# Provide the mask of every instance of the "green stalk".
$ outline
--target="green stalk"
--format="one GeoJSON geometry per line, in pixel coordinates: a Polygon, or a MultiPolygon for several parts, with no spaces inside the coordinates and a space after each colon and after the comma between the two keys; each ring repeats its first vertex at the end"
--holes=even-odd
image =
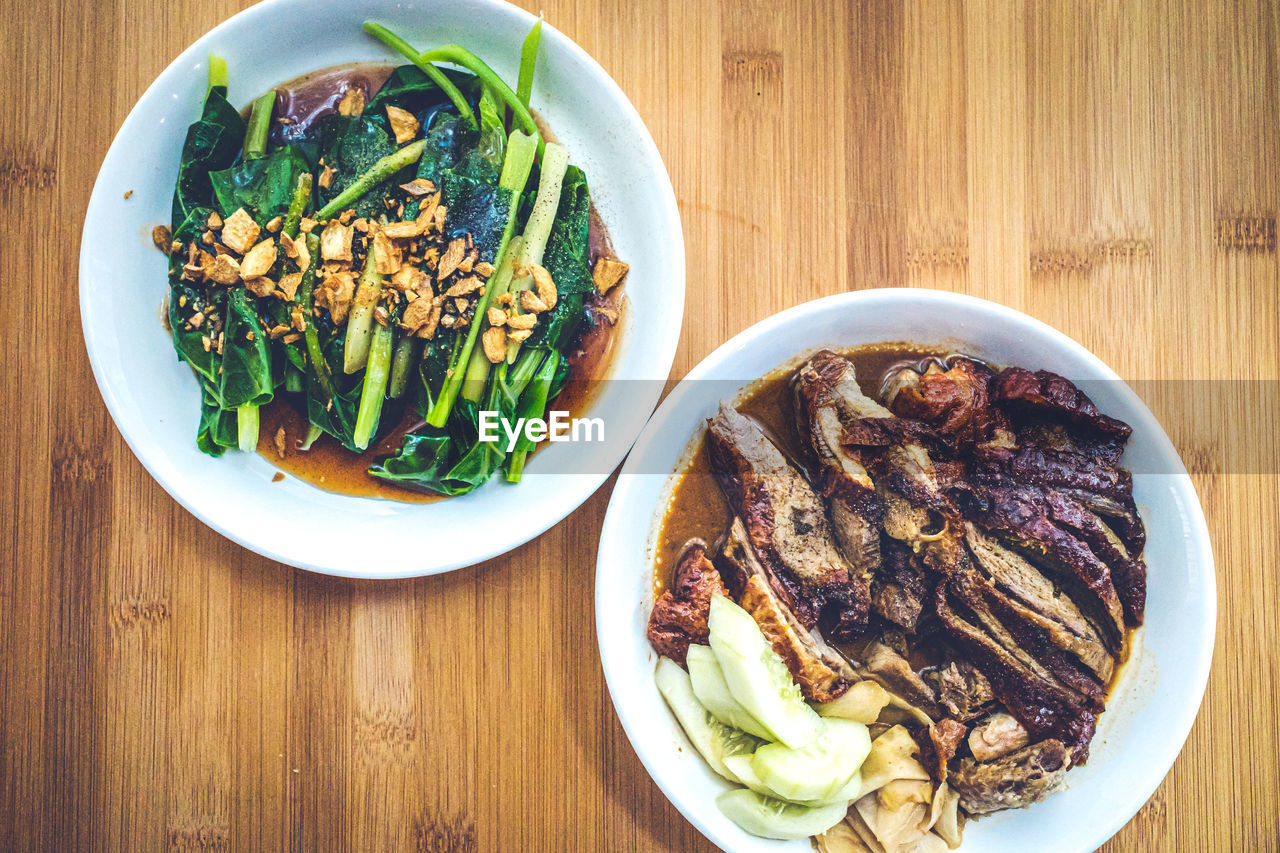
{"type": "Polygon", "coordinates": [[[389,178],[404,168],[420,159],[425,149],[427,140],[423,139],[409,144],[377,161],[371,169],[360,177],[316,213],[314,218],[319,221],[327,220],[357,200],[375,185],[389,178]]]}
{"type": "Polygon", "coordinates": [[[401,38],[382,25],[371,21],[366,21],[363,26],[364,31],[378,39],[406,58],[425,73],[446,94],[461,116],[467,119],[472,128],[478,128],[477,120],[466,99],[448,77],[432,63],[423,59],[415,49],[401,38]]]}
{"type": "Polygon", "coordinates": [[[304,389],[303,374],[291,363],[286,369],[285,380],[285,391],[292,393],[301,393],[304,389]]]}
{"type": "Polygon", "coordinates": [[[213,88],[228,89],[228,68],[225,59],[215,54],[210,53],[208,57],[208,82],[206,92],[206,99],[213,88]]]}
{"type": "MultiPolygon", "coordinates": [[[[510,136],[499,185],[511,191],[512,196],[505,228],[495,256],[495,266],[502,267],[514,230],[519,196],[528,180],[536,152],[533,138],[518,131],[513,131],[510,136]]],[[[494,295],[494,289],[486,286],[484,294],[478,299],[474,317],[462,346],[455,349],[450,362],[450,372],[446,377],[440,393],[428,413],[427,423],[441,428],[447,420],[461,387],[485,315],[494,295]]]]}
{"type": "Polygon", "coordinates": [[[388,395],[394,399],[402,397],[407,389],[413,366],[417,359],[419,351],[418,340],[409,336],[404,336],[398,341],[393,354],[388,395]]]}
{"type": "Polygon", "coordinates": [[[308,431],[302,443],[297,446],[297,449],[301,451],[308,451],[314,442],[323,434],[323,430],[314,424],[308,424],[308,431]]]}
{"type": "Polygon", "coordinates": [[[517,398],[521,395],[541,364],[546,352],[535,349],[530,349],[524,353],[511,369],[508,379],[508,388],[517,398]]]}
{"type": "Polygon", "coordinates": [[[266,152],[271,119],[273,115],[276,98],[276,90],[270,90],[254,101],[250,114],[243,151],[243,155],[245,159],[263,156],[266,152]]]}
{"type": "Polygon", "coordinates": [[[378,426],[387,388],[392,346],[393,333],[389,327],[378,325],[373,334],[353,435],[353,443],[360,451],[367,448],[378,426]]]}
{"type": "MultiPolygon", "coordinates": [[[[564,174],[568,166],[568,152],[563,146],[553,143],[547,146],[542,162],[539,187],[532,212],[526,225],[521,256],[515,260],[524,267],[541,264],[547,243],[558,210],[564,174]]],[[[527,274],[514,280],[509,287],[514,295],[532,286],[532,277],[527,274]]],[[[508,342],[507,363],[513,363],[521,347],[521,342],[508,342]]],[[[521,313],[518,300],[512,300],[511,313],[521,313]]]]}
{"type": "Polygon", "coordinates": [[[374,324],[374,311],[381,295],[383,275],[376,270],[375,244],[371,243],[354,297],[347,321],[343,367],[345,373],[350,375],[365,367],[369,357],[374,324]]]}
{"type": "Polygon", "coordinates": [[[482,60],[464,47],[456,44],[450,44],[417,54],[418,59],[428,62],[447,62],[463,67],[480,78],[482,82],[491,87],[510,107],[516,120],[524,131],[538,139],[541,149],[541,139],[537,125],[529,109],[507,83],[482,60]]]}
{"type": "MultiPolygon", "coordinates": [[[[276,91],[272,90],[264,94],[253,103],[247,128],[242,155],[246,158],[263,156],[266,152],[268,135],[276,98],[276,91]]],[[[256,448],[259,426],[259,414],[257,405],[245,405],[237,408],[238,442],[240,449],[247,452],[256,448]]]]}
{"type": "Polygon", "coordinates": [[[325,408],[331,405],[334,395],[331,375],[319,340],[319,334],[314,317],[314,288],[316,283],[319,254],[319,236],[313,233],[306,235],[306,245],[311,261],[304,273],[299,290],[299,297],[307,323],[304,335],[307,353],[324,397],[325,408]]]}
{"type": "Polygon", "coordinates": [[[238,442],[239,449],[244,452],[250,452],[256,450],[258,441],[259,425],[259,417],[258,406],[253,404],[247,404],[237,408],[238,442]]]}
{"type": "Polygon", "coordinates": [[[284,220],[282,230],[292,239],[296,239],[299,232],[301,219],[311,198],[313,185],[313,177],[311,173],[304,173],[299,176],[297,186],[284,220]]]}
{"type": "Polygon", "coordinates": [[[543,21],[541,16],[531,29],[522,45],[517,91],[517,97],[527,110],[530,103],[533,79],[539,47],[543,21]]]}
{"type": "MultiPolygon", "coordinates": [[[[479,402],[490,371],[490,363],[482,348],[474,349],[466,372],[461,393],[463,398],[475,402],[479,402]]],[[[522,238],[517,236],[512,238],[507,247],[501,265],[486,283],[486,291],[493,289],[490,303],[508,291],[514,268],[514,260],[521,252],[522,238]]]]}
{"type": "MultiPolygon", "coordinates": [[[[559,357],[553,354],[545,359],[533,378],[526,396],[522,399],[517,418],[524,419],[544,416],[551,384],[559,364],[559,357]]],[[[535,447],[523,432],[512,453],[506,474],[507,482],[516,483],[520,481],[527,455],[535,447]]]]}

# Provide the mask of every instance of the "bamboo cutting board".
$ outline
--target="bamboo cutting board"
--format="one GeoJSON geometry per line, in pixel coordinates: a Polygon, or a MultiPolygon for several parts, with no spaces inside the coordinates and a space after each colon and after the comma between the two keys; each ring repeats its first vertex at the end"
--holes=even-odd
{"type": "MultiPolygon", "coordinates": [[[[239,8],[237,1],[6,3],[0,53],[0,273],[7,310],[0,312],[0,340],[15,357],[0,375],[0,404],[9,425],[0,468],[0,850],[597,851],[711,850],[650,782],[618,726],[603,684],[592,627],[593,562],[608,485],[569,519],[526,547],[473,569],[419,581],[365,583],[310,576],[247,553],[201,525],[148,478],[109,422],[77,336],[76,271],[80,223],[97,168],[117,127],[147,84],[187,44],[239,8]]],[[[1135,382],[1192,467],[1215,541],[1220,601],[1215,665],[1200,718],[1168,780],[1106,851],[1280,850],[1280,622],[1277,462],[1280,296],[1275,220],[1280,200],[1280,4],[913,2],[697,2],[545,0],[546,17],[601,61],[637,105],[665,157],[680,203],[689,260],[685,329],[672,376],[679,377],[729,335],[792,304],[847,289],[901,284],[957,290],[1000,301],[1059,327],[1135,382]]]]}

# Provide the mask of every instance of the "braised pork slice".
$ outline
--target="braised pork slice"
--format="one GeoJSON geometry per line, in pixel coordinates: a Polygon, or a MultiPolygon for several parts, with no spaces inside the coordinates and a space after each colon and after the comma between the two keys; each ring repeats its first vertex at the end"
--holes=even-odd
{"type": "Polygon", "coordinates": [[[1130,426],[1122,421],[1102,414],[1085,394],[1069,380],[1057,374],[1043,370],[1032,372],[1020,367],[1011,367],[1004,370],[994,379],[993,398],[1012,410],[1030,413],[1090,430],[1102,435],[1123,440],[1128,438],[1132,431],[1130,426]]]}
{"type": "Polygon", "coordinates": [[[1059,786],[1072,763],[1066,746],[1057,739],[1046,739],[989,762],[978,762],[970,758],[962,759],[950,774],[949,783],[960,794],[960,805],[971,815],[980,815],[1011,808],[1024,808],[1043,800],[1059,786]]]}
{"type": "Polygon", "coordinates": [[[977,618],[962,615],[967,600],[976,600],[980,593],[973,586],[974,571],[956,573],[938,585],[935,608],[941,622],[991,684],[993,692],[1015,718],[1036,738],[1057,738],[1070,747],[1075,763],[1083,763],[1087,759],[1089,744],[1096,727],[1096,717],[1086,706],[1080,695],[1062,685],[1042,668],[1027,663],[1023,656],[1015,655],[976,624],[977,618]]]}
{"type": "Polygon", "coordinates": [[[1103,520],[1080,501],[1068,495],[1052,490],[1045,490],[1043,494],[1054,521],[1085,542],[1089,547],[1109,568],[1116,591],[1123,607],[1126,623],[1131,626],[1141,625],[1145,608],[1147,573],[1142,557],[1132,557],[1125,543],[1103,520]]]}
{"type": "Polygon", "coordinates": [[[710,601],[713,594],[727,594],[719,573],[710,559],[708,546],[701,539],[691,539],[685,546],[677,563],[671,588],[663,592],[651,611],[647,632],[648,641],[657,652],[684,666],[688,649],[691,644],[706,644],[708,640],[708,620],[710,601]]]}
{"type": "Polygon", "coordinates": [[[904,657],[884,642],[874,641],[864,649],[864,666],[869,676],[882,685],[886,690],[922,710],[932,718],[937,718],[936,697],[933,691],[914,670],[904,657]]]}
{"type": "Polygon", "coordinates": [[[817,702],[831,701],[844,693],[857,678],[848,660],[826,643],[821,634],[804,626],[779,594],[770,570],[759,558],[750,541],[745,525],[741,519],[735,518],[726,537],[720,561],[738,604],[752,616],[785,664],[807,700],[817,702]]]}
{"type": "Polygon", "coordinates": [[[733,511],[742,521],[749,540],[760,560],[787,590],[789,608],[807,628],[813,628],[824,606],[830,602],[841,609],[870,601],[866,578],[854,577],[849,564],[837,548],[822,500],[755,422],[726,403],[709,423],[707,437],[713,471],[733,511]]]}
{"type": "Polygon", "coordinates": [[[990,386],[995,375],[984,365],[961,357],[946,370],[932,362],[923,374],[911,369],[900,370],[891,380],[889,403],[894,415],[920,420],[930,425],[937,434],[956,447],[967,447],[994,441],[1008,442],[1012,430],[1004,413],[992,404],[990,386]]]}
{"type": "Polygon", "coordinates": [[[836,540],[851,568],[856,611],[850,618],[851,628],[865,623],[870,597],[870,580],[878,570],[881,561],[879,523],[883,515],[872,478],[859,459],[840,446],[844,425],[837,403],[837,390],[843,382],[854,382],[851,364],[846,360],[815,357],[800,368],[793,379],[793,392],[798,428],[816,462],[815,485],[826,500],[836,540]]]}
{"type": "Polygon", "coordinates": [[[1123,645],[1125,622],[1122,607],[1108,567],[1086,544],[1053,522],[1051,511],[1040,492],[1024,487],[996,486],[992,487],[976,487],[965,495],[970,516],[984,529],[997,534],[1034,562],[1052,569],[1060,582],[1071,589],[1078,604],[1087,605],[1087,610],[1101,629],[1111,648],[1119,648],[1123,645]]]}
{"type": "Polygon", "coordinates": [[[974,563],[1000,591],[1009,595],[1016,605],[1026,609],[1023,616],[1046,631],[1051,641],[1060,648],[1073,654],[1103,681],[1108,681],[1113,673],[1115,660],[1109,652],[1102,636],[1069,596],[1058,591],[1050,580],[1023,558],[984,534],[971,524],[966,524],[965,540],[974,558],[974,563]]]}
{"type": "Polygon", "coordinates": [[[1011,715],[1005,712],[997,712],[981,720],[973,729],[968,738],[970,751],[978,762],[987,762],[1001,757],[1028,744],[1030,737],[1025,728],[1011,715]]]}

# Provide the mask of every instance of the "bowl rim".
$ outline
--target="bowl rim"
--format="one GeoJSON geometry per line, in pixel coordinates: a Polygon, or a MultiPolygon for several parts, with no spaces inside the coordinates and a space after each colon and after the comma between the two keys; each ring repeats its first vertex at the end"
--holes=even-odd
{"type": "MultiPolygon", "coordinates": [[[[884,302],[902,300],[932,311],[960,305],[990,312],[996,322],[1013,322],[1036,331],[1088,361],[1101,376],[1119,383],[1119,391],[1139,415],[1133,430],[1140,430],[1176,468],[1168,475],[1191,523],[1190,540],[1203,575],[1205,595],[1201,599],[1197,654],[1189,664],[1191,689],[1168,720],[1166,745],[1122,801],[1113,803],[1100,820],[1076,840],[1080,853],[1091,851],[1116,834],[1154,794],[1182,750],[1201,707],[1210,672],[1217,627],[1216,573],[1208,527],[1195,487],[1175,446],[1144,402],[1118,374],[1083,345],[1043,321],[999,303],[966,294],[924,288],[888,287],[838,293],[792,306],[755,323],[718,346],[685,375],[650,418],[623,466],[605,514],[597,556],[595,600],[597,643],[610,700],[632,748],[655,784],[675,807],[707,839],[724,849],[733,849],[734,839],[725,837],[701,817],[713,807],[711,802],[688,802],[673,794],[664,781],[671,771],[661,766],[670,760],[665,745],[640,743],[637,713],[617,700],[625,678],[633,680],[638,673],[623,668],[630,663],[622,646],[616,659],[611,654],[615,640],[631,629],[622,627],[610,605],[611,588],[626,583],[630,575],[608,567],[627,565],[614,543],[634,524],[646,524],[646,541],[651,543],[660,507],[654,507],[641,517],[640,508],[625,507],[638,481],[661,476],[666,485],[688,465],[688,452],[699,433],[688,436],[670,471],[661,475],[637,470],[651,450],[664,423],[688,405],[696,382],[711,374],[738,352],[798,320],[826,312],[868,308],[884,302]],[[623,515],[626,508],[636,510],[629,516],[623,515]]],[[[763,376],[736,378],[740,392],[763,376]]],[[[795,850],[808,849],[808,842],[791,842],[795,850]]],[[[797,350],[796,359],[817,348],[797,350]]],[[[769,371],[785,366],[785,360],[769,371]]],[[[664,459],[669,454],[654,450],[664,459]]]]}
{"type": "MultiPolygon", "coordinates": [[[[104,178],[144,121],[142,108],[173,82],[205,69],[210,45],[224,33],[308,4],[295,0],[263,0],[220,21],[180,52],[146,87],[117,130],[97,172],[85,212],[77,271],[82,337],[96,385],[117,431],[150,476],[180,505],[207,526],[241,546],[277,562],[318,573],[344,577],[390,579],[440,574],[479,564],[526,544],[572,514],[604,483],[624,459],[643,423],[636,425],[631,442],[619,442],[608,470],[562,478],[571,494],[558,512],[549,513],[511,534],[504,525],[490,537],[476,539],[482,546],[445,562],[369,574],[347,564],[318,562],[293,556],[274,546],[271,540],[243,535],[201,503],[194,485],[163,475],[162,466],[167,454],[160,444],[144,442],[128,428],[125,403],[111,383],[104,361],[103,347],[88,316],[92,298],[86,285],[92,263],[90,255],[97,234],[96,221],[105,214],[108,201],[104,178]]],[[[669,260],[662,270],[665,298],[684,307],[686,295],[686,257],[680,214],[668,168],[641,115],[611,75],[574,40],[543,19],[543,50],[554,42],[555,48],[591,71],[591,84],[600,88],[615,105],[633,140],[657,166],[656,184],[666,230],[661,236],[669,260]]],[[[672,318],[660,327],[646,330],[646,337],[654,341],[648,366],[661,368],[667,378],[676,354],[684,318],[684,310],[664,313],[672,318]]],[[[539,17],[505,0],[467,0],[515,18],[530,28],[539,17]]],[[[660,397],[662,383],[655,382],[641,392],[648,398],[645,414],[651,414],[660,397]]],[[[426,513],[435,502],[421,504],[397,502],[426,513]]],[[[340,495],[352,501],[385,500],[360,496],[340,495]]],[[[383,7],[370,7],[365,15],[385,14],[383,7]]],[[[624,335],[635,334],[623,324],[619,331],[624,335]]],[[[473,494],[495,486],[490,482],[473,494]]]]}

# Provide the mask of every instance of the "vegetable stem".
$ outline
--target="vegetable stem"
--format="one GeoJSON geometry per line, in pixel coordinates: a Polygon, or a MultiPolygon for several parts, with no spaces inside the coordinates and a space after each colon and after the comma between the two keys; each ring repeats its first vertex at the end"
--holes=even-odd
{"type": "Polygon", "coordinates": [[[527,110],[530,103],[533,80],[540,42],[543,20],[540,16],[525,39],[522,45],[517,91],[517,97],[527,110]]]}
{"type": "MultiPolygon", "coordinates": [[[[463,398],[475,402],[479,402],[490,370],[490,362],[481,349],[475,349],[473,353],[465,376],[461,393],[463,398]]],[[[486,284],[486,290],[493,289],[491,300],[497,298],[506,293],[513,275],[514,260],[521,252],[522,238],[517,236],[512,238],[508,245],[501,264],[490,280],[486,284]]]]}
{"type": "Polygon", "coordinates": [[[367,448],[378,426],[387,388],[392,346],[393,333],[389,327],[378,325],[373,333],[353,435],[353,445],[362,451],[367,448]]]}
{"type": "Polygon", "coordinates": [[[305,172],[299,176],[296,188],[283,224],[283,233],[287,234],[291,239],[296,239],[299,232],[301,219],[305,212],[311,198],[313,183],[313,177],[311,173],[305,172]]]}
{"type": "Polygon", "coordinates": [[[458,65],[473,73],[500,95],[511,108],[516,119],[524,131],[537,139],[541,148],[541,137],[536,123],[529,109],[507,83],[482,60],[472,52],[457,44],[448,44],[417,54],[418,58],[427,62],[443,61],[458,65]]]}
{"type": "Polygon", "coordinates": [[[257,404],[248,404],[237,407],[238,446],[241,451],[246,452],[254,451],[257,447],[259,430],[259,410],[257,404]]]}
{"type": "Polygon", "coordinates": [[[306,245],[311,261],[303,274],[303,278],[299,289],[299,297],[306,320],[304,336],[308,357],[324,398],[323,402],[326,408],[332,404],[334,394],[331,376],[319,339],[319,334],[314,317],[314,290],[317,274],[316,270],[319,256],[319,235],[312,233],[306,236],[306,245]]]}
{"type": "Polygon", "coordinates": [[[418,359],[418,340],[412,337],[407,336],[400,339],[397,343],[393,354],[388,394],[392,399],[397,399],[403,396],[407,389],[414,362],[418,359]]]}
{"type": "MultiPolygon", "coordinates": [[[[542,262],[545,249],[558,210],[564,175],[568,165],[568,152],[563,146],[554,143],[547,145],[542,163],[539,186],[532,211],[526,224],[521,255],[515,261],[526,268],[542,262]]],[[[511,281],[510,290],[515,294],[530,287],[532,283],[531,275],[527,273],[511,281]]],[[[513,364],[522,345],[518,342],[508,342],[507,362],[513,364]]],[[[512,299],[511,310],[515,313],[522,313],[518,300],[512,299]]]]}
{"type": "MultiPolygon", "coordinates": [[[[512,196],[505,228],[495,256],[495,264],[500,268],[505,261],[514,230],[519,197],[528,179],[536,153],[534,138],[514,130],[510,136],[499,185],[511,191],[512,196]]],[[[456,400],[488,307],[497,288],[486,288],[484,293],[477,302],[474,317],[462,346],[455,348],[450,361],[450,372],[446,377],[440,393],[427,415],[427,423],[438,428],[444,425],[456,400]]]]}
{"type": "MultiPolygon", "coordinates": [[[[533,377],[526,395],[521,401],[517,417],[524,419],[542,416],[545,412],[551,384],[559,365],[559,357],[553,353],[545,359],[533,377]]],[[[528,454],[536,445],[522,433],[510,458],[506,475],[507,482],[518,483],[522,476],[524,464],[528,454]]]]}
{"type": "Polygon", "coordinates": [[[376,244],[371,244],[365,260],[365,264],[354,297],[347,322],[343,367],[345,373],[350,375],[365,367],[369,359],[374,322],[374,312],[381,294],[383,275],[376,270],[376,244]]]}
{"type": "Polygon", "coordinates": [[[252,106],[246,132],[243,154],[245,159],[260,157],[266,154],[268,136],[276,99],[276,90],[271,90],[256,99],[252,106]]]}
{"type": "Polygon", "coordinates": [[[430,62],[425,60],[411,45],[382,25],[372,21],[366,21],[363,26],[364,31],[373,36],[402,55],[426,74],[448,97],[458,111],[459,115],[467,119],[472,128],[478,128],[477,120],[467,100],[443,72],[430,62]]]}
{"type": "Polygon", "coordinates": [[[206,92],[206,99],[212,89],[217,88],[228,89],[228,67],[225,59],[215,54],[210,53],[208,57],[208,82],[206,92]]]}
{"type": "Polygon", "coordinates": [[[420,159],[425,149],[427,140],[423,139],[407,145],[377,161],[369,171],[363,174],[355,181],[316,213],[314,218],[319,221],[327,220],[358,199],[372,187],[420,159]]]}

